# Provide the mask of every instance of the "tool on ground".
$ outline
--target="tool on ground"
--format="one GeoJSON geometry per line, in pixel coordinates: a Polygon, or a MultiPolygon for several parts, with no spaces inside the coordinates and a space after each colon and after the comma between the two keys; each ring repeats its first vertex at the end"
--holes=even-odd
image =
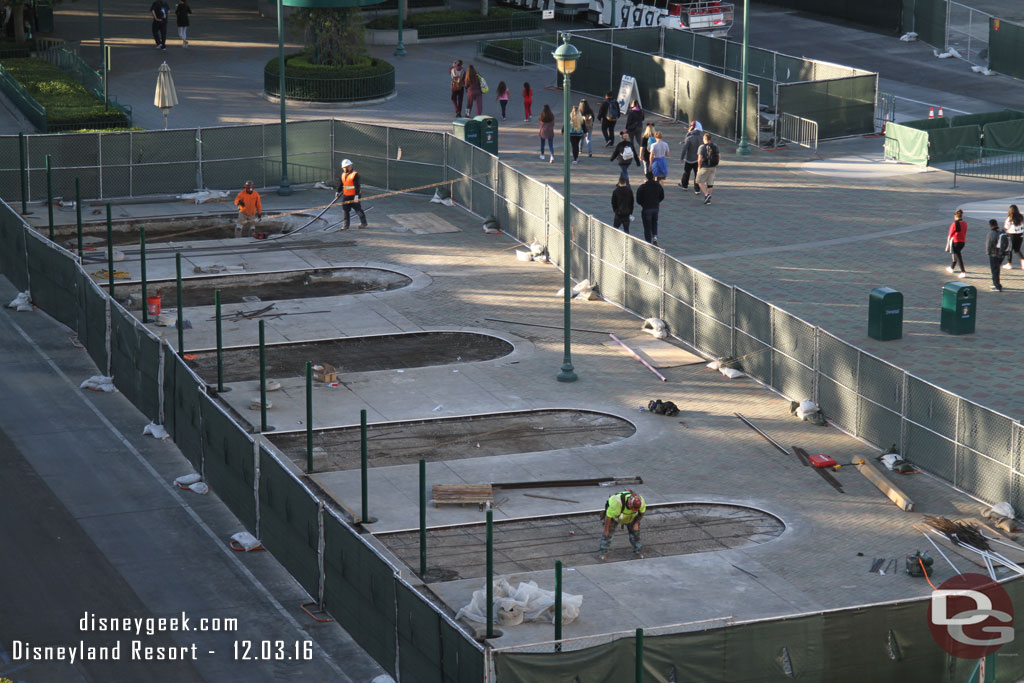
{"type": "Polygon", "coordinates": [[[969,523],[961,521],[953,521],[943,517],[926,516],[925,521],[934,532],[943,535],[956,545],[982,557],[985,565],[993,579],[995,578],[994,562],[998,562],[1009,569],[1024,576],[1024,568],[999,553],[992,550],[988,538],[984,536],[978,528],[969,523]]]}
{"type": "Polygon", "coordinates": [[[930,575],[932,566],[934,561],[926,552],[916,551],[915,553],[906,557],[905,566],[906,573],[913,577],[927,577],[930,575]]]}
{"type": "MultiPolygon", "coordinates": [[[[563,330],[564,326],[549,325],[525,322],[501,319],[489,318],[482,318],[486,321],[495,322],[542,328],[563,330]]],[[[600,334],[610,334],[605,331],[601,331],[577,328],[570,328],[571,331],[600,334]]]]}
{"type": "Polygon", "coordinates": [[[523,495],[527,497],[557,501],[562,502],[574,503],[578,504],[580,501],[571,499],[567,499],[549,496],[538,494],[524,493],[523,495]]]}
{"type": "Polygon", "coordinates": [[[303,230],[316,221],[340,199],[340,195],[338,195],[316,215],[305,224],[294,230],[278,235],[266,237],[267,241],[278,239],[287,236],[293,235],[303,230]]]}
{"type": "Polygon", "coordinates": [[[961,573],[957,567],[952,562],[949,558],[928,534],[924,532],[919,530],[919,531],[932,545],[936,550],[946,561],[952,568],[956,574],[960,575],[961,573]]]}
{"type": "MultiPolygon", "coordinates": [[[[834,466],[836,462],[827,456],[821,455],[809,455],[803,448],[793,445],[792,450],[801,460],[806,465],[813,464],[814,466],[814,471],[839,493],[845,493],[840,482],[830,473],[826,471],[825,467],[834,466]],[[832,465],[825,464],[823,465],[814,464],[813,459],[816,458],[826,458],[832,461],[832,465]]],[[[821,462],[827,463],[827,460],[818,460],[821,462]]]]}
{"type": "Polygon", "coordinates": [[[813,454],[808,456],[808,459],[811,465],[816,468],[830,468],[838,466],[836,460],[830,456],[823,454],[813,454]]]}
{"type": "Polygon", "coordinates": [[[489,484],[495,489],[554,488],[588,486],[601,486],[640,485],[644,483],[642,478],[638,476],[629,476],[625,477],[608,477],[584,479],[556,480],[545,480],[521,482],[507,482],[503,483],[495,482],[489,484]]]}
{"type": "Polygon", "coordinates": [[[623,348],[627,353],[640,362],[659,378],[662,382],[667,382],[667,378],[659,372],[649,363],[640,356],[631,348],[623,342],[616,336],[613,333],[608,335],[623,348]]]}
{"type": "Polygon", "coordinates": [[[910,498],[891,482],[873,465],[860,456],[856,456],[851,460],[851,464],[857,467],[858,471],[881,491],[900,508],[907,512],[913,511],[914,503],[910,498]]]}
{"type": "Polygon", "coordinates": [[[670,401],[666,401],[664,402],[659,399],[653,400],[648,403],[647,410],[652,413],[673,417],[678,415],[680,411],[674,402],[670,401]]]}
{"type": "Polygon", "coordinates": [[[869,573],[878,573],[881,568],[885,562],[885,558],[878,558],[873,561],[869,573]]]}
{"type": "Polygon", "coordinates": [[[778,450],[784,454],[790,455],[790,453],[766,433],[757,427],[746,418],[737,412],[734,412],[734,415],[770,443],[778,450]]]}

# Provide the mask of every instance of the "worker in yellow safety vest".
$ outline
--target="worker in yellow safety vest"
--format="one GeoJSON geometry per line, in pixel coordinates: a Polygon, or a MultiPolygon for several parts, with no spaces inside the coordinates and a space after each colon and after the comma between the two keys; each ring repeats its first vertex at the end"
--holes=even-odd
{"type": "Polygon", "coordinates": [[[255,229],[256,218],[262,218],[262,207],[260,195],[255,191],[252,181],[246,181],[243,189],[236,197],[234,202],[238,209],[238,221],[235,227],[235,238],[240,237],[243,229],[247,230],[248,236],[252,235],[255,229]]]}
{"type": "Polygon", "coordinates": [[[630,490],[625,490],[610,496],[606,503],[603,518],[604,526],[602,539],[599,548],[599,557],[603,561],[607,558],[613,531],[617,528],[612,526],[613,521],[619,526],[626,526],[634,557],[643,559],[642,545],[639,533],[639,524],[646,510],[646,503],[642,496],[630,490]]]}
{"type": "Polygon", "coordinates": [[[343,197],[343,224],[342,229],[348,229],[350,225],[350,212],[354,209],[359,216],[361,222],[358,228],[367,228],[366,217],[360,203],[360,180],[359,173],[353,170],[353,164],[351,160],[345,158],[341,163],[341,173],[336,197],[343,197]]]}

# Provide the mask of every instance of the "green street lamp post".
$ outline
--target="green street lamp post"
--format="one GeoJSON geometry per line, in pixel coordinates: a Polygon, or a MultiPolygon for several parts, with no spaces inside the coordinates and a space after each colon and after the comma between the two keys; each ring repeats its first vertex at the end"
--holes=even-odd
{"type": "Polygon", "coordinates": [[[285,76],[284,37],[283,18],[283,0],[277,0],[277,26],[279,42],[279,87],[281,127],[280,137],[281,141],[281,177],[278,192],[279,196],[289,196],[293,193],[288,180],[287,163],[286,103],[285,76]]]}
{"type": "Polygon", "coordinates": [[[564,276],[564,354],[561,369],[556,378],[559,382],[572,382],[578,380],[571,359],[571,289],[570,270],[571,256],[570,213],[570,123],[569,119],[571,80],[571,74],[575,71],[581,52],[569,43],[569,34],[563,34],[563,43],[552,53],[557,65],[558,71],[563,74],[563,162],[564,182],[563,191],[564,199],[562,228],[564,240],[562,257],[564,276]]]}
{"type": "Polygon", "coordinates": [[[748,62],[749,34],[749,0],[744,0],[743,19],[742,64],[741,102],[740,111],[740,139],[736,154],[743,155],[750,155],[751,151],[747,138],[747,120],[746,116],[747,104],[748,62]]]}
{"type": "Polygon", "coordinates": [[[406,49],[403,40],[404,7],[408,0],[398,0],[398,40],[396,48],[394,52],[394,56],[406,56],[406,49]]]}

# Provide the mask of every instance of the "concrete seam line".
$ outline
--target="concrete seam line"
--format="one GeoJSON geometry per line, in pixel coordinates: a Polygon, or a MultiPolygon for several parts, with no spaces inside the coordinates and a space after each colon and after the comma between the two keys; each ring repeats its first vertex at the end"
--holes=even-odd
{"type": "Polygon", "coordinates": [[[291,626],[308,637],[317,651],[322,655],[324,660],[337,674],[343,683],[353,683],[309,632],[304,630],[298,622],[251,572],[228,547],[221,543],[217,535],[202,519],[195,510],[179,497],[173,487],[162,479],[157,471],[96,406],[83,395],[69,378],[55,363],[15,321],[7,321],[31,347],[57,374],[66,383],[72,387],[73,392],[99,419],[103,424],[134,456],[142,465],[172,496],[182,508],[209,537],[231,562],[284,618],[291,626]]]}

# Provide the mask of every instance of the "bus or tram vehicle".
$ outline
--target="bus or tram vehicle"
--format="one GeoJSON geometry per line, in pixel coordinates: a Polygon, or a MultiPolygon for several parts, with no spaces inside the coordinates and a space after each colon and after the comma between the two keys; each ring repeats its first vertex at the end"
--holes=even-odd
{"type": "Polygon", "coordinates": [[[733,24],[734,7],[732,3],[709,0],[676,1],[668,0],[512,0],[512,4],[533,9],[553,9],[562,14],[583,14],[596,26],[610,26],[621,28],[664,26],[675,29],[688,30],[716,37],[725,37],[733,24]]]}

